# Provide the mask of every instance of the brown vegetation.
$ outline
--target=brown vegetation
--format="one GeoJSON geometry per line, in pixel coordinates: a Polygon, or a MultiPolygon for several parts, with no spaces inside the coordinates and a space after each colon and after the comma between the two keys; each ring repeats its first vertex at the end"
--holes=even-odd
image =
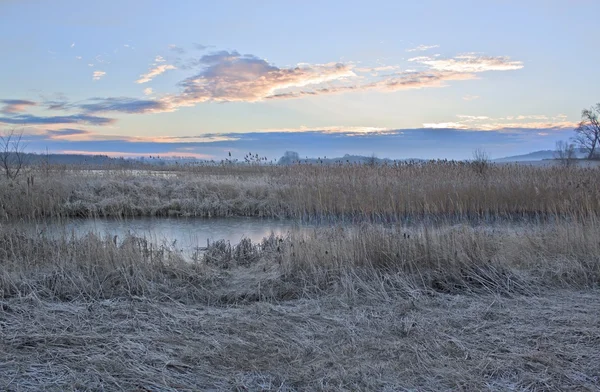
{"type": "Polygon", "coordinates": [[[55,303],[27,297],[2,303],[8,311],[0,311],[0,370],[0,389],[10,391],[189,391],[215,390],[238,391],[370,391],[374,390],[463,391],[596,391],[600,378],[600,319],[600,297],[597,291],[559,291],[540,296],[449,296],[421,297],[411,300],[365,294],[362,301],[350,302],[330,296],[286,302],[257,302],[242,306],[212,307],[140,300],[55,303]]]}
{"type": "Polygon", "coordinates": [[[317,229],[310,235],[293,234],[286,238],[270,237],[255,245],[248,240],[229,248],[217,242],[195,262],[185,262],[176,254],[138,238],[32,238],[5,227],[0,238],[0,305],[2,390],[171,390],[217,388],[284,390],[306,389],[335,390],[419,388],[425,390],[454,389],[557,389],[594,386],[600,376],[597,351],[600,268],[600,226],[594,221],[518,227],[514,229],[459,226],[433,230],[426,227],[409,231],[366,224],[357,230],[345,228],[317,229]]]}
{"type": "Polygon", "coordinates": [[[597,353],[600,319],[600,238],[598,170],[573,167],[544,168],[488,165],[483,172],[466,163],[438,162],[399,166],[341,166],[300,165],[285,167],[203,167],[183,172],[53,172],[33,174],[36,180],[3,182],[0,195],[0,390],[126,390],[149,391],[200,390],[594,390],[600,381],[600,358],[597,353]],[[136,215],[243,216],[286,217],[336,221],[336,225],[295,232],[285,237],[272,236],[257,244],[246,239],[237,244],[215,241],[189,261],[170,249],[137,237],[51,236],[22,233],[10,224],[16,219],[81,216],[132,216],[136,215]]]}
{"type": "Polygon", "coordinates": [[[89,216],[248,216],[322,220],[393,221],[417,218],[481,220],[594,216],[600,207],[600,171],[593,168],[536,167],[519,165],[489,165],[484,172],[468,163],[452,162],[432,162],[425,164],[409,164],[376,166],[360,165],[323,166],[319,165],[267,166],[217,166],[197,167],[177,172],[138,172],[118,171],[94,172],[78,171],[35,175],[34,186],[25,181],[4,183],[0,190],[0,217],[7,219],[23,218],[89,216]]]}
{"type": "Polygon", "coordinates": [[[447,226],[435,229],[425,226],[409,230],[369,224],[351,228],[316,228],[308,233],[291,233],[287,238],[271,236],[254,245],[248,238],[233,246],[220,241],[214,242],[193,261],[186,260],[178,253],[138,237],[100,238],[92,234],[81,238],[64,236],[58,239],[41,236],[35,238],[5,227],[0,235],[0,297],[5,298],[29,296],[61,301],[143,297],[158,300],[175,300],[186,303],[244,302],[247,298],[259,299],[266,296],[274,300],[296,298],[313,293],[329,293],[349,297],[371,286],[401,297],[437,292],[452,293],[534,294],[546,287],[595,288],[600,282],[600,224],[595,221],[580,222],[528,225],[510,229],[505,226],[493,227],[447,226]],[[233,277],[249,281],[232,283],[233,277]]]}

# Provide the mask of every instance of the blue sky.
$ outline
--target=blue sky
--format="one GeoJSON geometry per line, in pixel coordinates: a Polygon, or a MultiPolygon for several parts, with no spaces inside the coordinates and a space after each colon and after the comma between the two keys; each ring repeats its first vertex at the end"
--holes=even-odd
{"type": "Polygon", "coordinates": [[[553,147],[556,140],[569,138],[582,110],[597,102],[599,52],[594,23],[586,23],[584,15],[599,15],[600,3],[594,0],[534,1],[321,1],[101,1],[22,1],[0,0],[0,76],[0,130],[24,130],[31,151],[82,152],[130,156],[157,155],[182,155],[221,159],[229,153],[240,158],[250,151],[275,160],[287,150],[295,150],[302,156],[337,156],[345,153],[397,158],[469,158],[473,149],[484,148],[493,158],[553,147]]]}

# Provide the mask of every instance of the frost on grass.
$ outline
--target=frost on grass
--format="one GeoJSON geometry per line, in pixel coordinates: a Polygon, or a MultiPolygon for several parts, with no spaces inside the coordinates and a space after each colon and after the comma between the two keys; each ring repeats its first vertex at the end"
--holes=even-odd
{"type": "Polygon", "coordinates": [[[489,165],[483,174],[475,174],[471,165],[459,162],[437,161],[419,164],[366,165],[338,165],[246,166],[213,166],[182,169],[160,177],[153,172],[116,170],[91,175],[85,170],[50,174],[33,170],[34,186],[22,180],[0,185],[0,219],[78,216],[191,216],[214,217],[236,216],[281,217],[321,220],[390,221],[421,218],[442,219],[473,219],[491,221],[501,219],[545,219],[549,217],[590,216],[600,209],[600,188],[594,185],[600,183],[600,171],[592,168],[537,167],[521,165],[489,165]]]}
{"type": "Polygon", "coordinates": [[[477,176],[469,166],[451,162],[436,162],[420,165],[361,166],[207,167],[164,176],[120,172],[90,176],[83,173],[57,173],[26,183],[13,182],[0,185],[0,389],[11,391],[44,390],[126,390],[149,391],[202,390],[596,390],[600,380],[600,293],[600,224],[596,214],[600,209],[599,171],[579,168],[541,168],[493,165],[477,176]],[[221,240],[211,243],[190,261],[168,248],[131,236],[118,241],[90,234],[81,238],[34,236],[19,232],[10,225],[16,220],[79,216],[137,216],[266,216],[361,222],[355,229],[339,226],[266,239],[257,244],[245,239],[235,246],[221,240]],[[373,221],[393,222],[424,218],[407,232],[403,227],[374,225],[373,221]],[[497,227],[470,226],[474,219],[518,223],[497,227]]]}
{"type": "Polygon", "coordinates": [[[325,390],[429,390],[595,390],[600,380],[600,355],[597,348],[600,343],[600,294],[594,291],[559,290],[542,296],[524,297],[453,295],[442,294],[411,299],[388,298],[374,295],[350,302],[335,296],[296,300],[279,303],[259,302],[238,306],[221,307],[154,302],[141,299],[59,303],[27,298],[15,298],[2,302],[0,343],[1,389],[10,391],[113,390],[166,391],[189,390],[269,390],[278,391],[325,390]]]}

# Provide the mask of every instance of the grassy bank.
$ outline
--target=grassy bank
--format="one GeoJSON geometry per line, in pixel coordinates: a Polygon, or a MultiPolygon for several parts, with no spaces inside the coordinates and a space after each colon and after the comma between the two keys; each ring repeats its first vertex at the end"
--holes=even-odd
{"type": "Polygon", "coordinates": [[[175,253],[132,236],[118,241],[91,235],[83,238],[30,238],[4,225],[0,239],[0,389],[11,391],[114,390],[155,391],[203,390],[443,390],[594,390],[600,379],[598,347],[600,332],[600,225],[593,221],[500,229],[464,226],[402,230],[364,224],[359,231],[342,228],[318,229],[311,234],[267,238],[257,245],[246,240],[235,246],[216,241],[194,262],[185,262],[175,253]]]}
{"type": "Polygon", "coordinates": [[[409,300],[373,297],[354,303],[332,296],[275,303],[259,302],[242,306],[213,307],[154,302],[146,300],[56,303],[29,297],[2,302],[7,311],[0,311],[0,370],[0,389],[9,391],[174,391],[220,390],[251,391],[394,391],[401,390],[438,391],[442,390],[535,391],[595,391],[600,381],[600,357],[598,349],[600,332],[600,296],[597,291],[556,290],[541,296],[458,296],[440,295],[409,300]]]}
{"type": "Polygon", "coordinates": [[[292,233],[286,238],[272,236],[254,245],[248,238],[233,246],[223,241],[214,242],[191,262],[184,260],[181,255],[163,246],[156,246],[144,239],[129,236],[123,239],[101,238],[91,234],[82,238],[64,236],[58,239],[41,235],[34,238],[6,227],[0,233],[0,295],[4,298],[32,296],[62,301],[144,297],[148,299],[210,304],[233,303],[261,300],[282,300],[329,293],[349,298],[371,290],[381,291],[385,295],[407,297],[435,292],[456,293],[532,294],[543,288],[560,287],[580,289],[597,287],[600,280],[600,224],[593,220],[578,222],[491,228],[460,225],[433,229],[428,226],[409,230],[366,224],[358,228],[318,228],[306,234],[292,233]]]}
{"type": "Polygon", "coordinates": [[[465,163],[447,162],[433,162],[425,164],[410,164],[381,166],[351,165],[325,166],[316,165],[231,167],[225,166],[197,168],[176,172],[143,172],[113,171],[93,174],[83,171],[68,171],[46,174],[32,173],[33,185],[24,179],[0,186],[0,217],[6,219],[28,219],[51,216],[201,216],[205,217],[248,216],[305,219],[341,219],[359,221],[392,221],[413,218],[498,219],[543,218],[555,216],[583,217],[597,214],[600,209],[600,171],[593,168],[538,167],[519,165],[489,165],[483,171],[465,163]]]}

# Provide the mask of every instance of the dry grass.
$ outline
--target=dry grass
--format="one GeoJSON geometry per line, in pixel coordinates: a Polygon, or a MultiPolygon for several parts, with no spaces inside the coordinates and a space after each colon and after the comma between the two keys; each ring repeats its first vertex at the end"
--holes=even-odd
{"type": "Polygon", "coordinates": [[[316,165],[274,166],[212,166],[177,172],[108,171],[103,174],[90,175],[84,171],[54,173],[48,176],[37,173],[33,187],[23,181],[0,187],[0,215],[6,219],[52,216],[255,216],[321,220],[390,221],[425,218],[442,219],[523,219],[574,216],[580,217],[594,215],[600,208],[600,171],[594,168],[537,167],[518,165],[492,165],[482,175],[465,163],[447,162],[433,162],[425,164],[377,166],[355,165],[323,166],[316,165]]]}
{"type": "Polygon", "coordinates": [[[408,300],[399,298],[367,297],[352,303],[332,296],[279,303],[260,302],[242,306],[214,307],[153,302],[145,300],[60,303],[40,301],[32,297],[6,300],[0,313],[0,389],[10,391],[195,391],[199,390],[278,391],[306,390],[325,391],[347,390],[428,391],[452,390],[531,391],[597,391],[600,380],[600,294],[596,291],[560,290],[540,297],[462,296],[439,295],[408,300]]]}
{"type": "Polygon", "coordinates": [[[33,238],[6,227],[0,234],[0,298],[33,296],[40,298],[64,301],[143,297],[152,300],[210,304],[235,303],[262,300],[280,300],[329,294],[352,298],[373,290],[381,295],[406,297],[437,292],[454,293],[530,294],[547,287],[592,288],[600,284],[600,224],[594,221],[522,226],[516,229],[460,226],[434,229],[428,226],[413,228],[408,233],[401,228],[389,228],[368,224],[355,229],[319,228],[308,234],[293,233],[287,238],[269,237],[257,245],[245,240],[234,247],[217,241],[194,262],[184,261],[179,254],[136,237],[122,239],[100,238],[91,234],[83,238],[65,237],[58,239],[41,236],[33,238]]]}
{"type": "Polygon", "coordinates": [[[505,229],[450,227],[412,229],[409,233],[366,224],[358,230],[320,229],[305,237],[269,238],[257,245],[245,241],[231,248],[217,245],[196,262],[185,262],[176,254],[132,237],[114,243],[112,238],[29,238],[4,227],[0,241],[0,389],[10,391],[59,391],[330,390],[510,390],[529,391],[596,390],[600,377],[600,296],[597,290],[600,282],[600,227],[593,221],[505,229]]]}
{"type": "Polygon", "coordinates": [[[36,181],[4,183],[0,187],[0,309],[0,389],[12,391],[43,390],[126,390],[149,391],[198,390],[590,390],[597,390],[600,379],[600,241],[600,194],[598,169],[491,166],[481,174],[464,164],[436,162],[423,165],[379,166],[203,167],[176,173],[111,172],[106,174],[61,171],[45,177],[33,174],[36,181]],[[47,217],[136,215],[228,216],[233,215],[281,217],[338,221],[342,225],[267,239],[256,245],[246,239],[236,246],[217,241],[190,262],[168,248],[137,238],[30,236],[10,227],[14,220],[47,217]],[[409,221],[409,226],[373,224],[369,221],[409,221]],[[473,221],[501,222],[494,225],[472,226],[473,221]],[[343,226],[346,220],[362,222],[353,226],[343,226]]]}

